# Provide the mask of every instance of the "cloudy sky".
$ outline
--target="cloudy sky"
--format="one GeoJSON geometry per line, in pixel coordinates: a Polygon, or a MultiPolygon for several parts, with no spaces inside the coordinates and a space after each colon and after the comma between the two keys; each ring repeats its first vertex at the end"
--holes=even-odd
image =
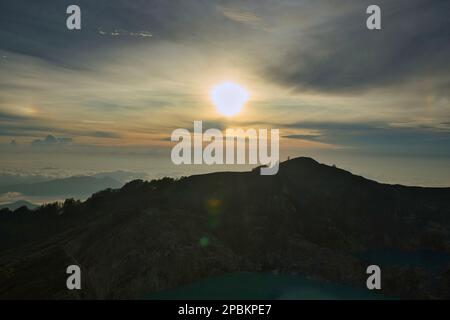
{"type": "MultiPolygon", "coordinates": [[[[76,159],[75,155],[95,154],[106,158],[113,153],[133,157],[160,157],[170,163],[170,133],[178,127],[192,129],[193,120],[203,120],[207,126],[221,129],[229,127],[279,128],[281,132],[281,152],[283,156],[310,155],[383,181],[430,185],[450,185],[450,18],[450,2],[446,0],[337,1],[333,0],[258,0],[236,1],[214,0],[75,0],[5,0],[0,3],[0,139],[3,166],[25,166],[26,155],[39,156],[40,165],[53,164],[52,153],[76,159]],[[223,80],[232,80],[245,86],[251,92],[251,99],[241,114],[230,119],[218,114],[211,102],[210,90],[223,80]],[[366,28],[366,7],[376,3],[382,8],[382,30],[371,31],[366,28]],[[69,32],[66,27],[66,9],[71,3],[81,6],[82,30],[69,32]]],[[[79,162],[72,160],[71,166],[88,166],[85,160],[79,162]]]]}

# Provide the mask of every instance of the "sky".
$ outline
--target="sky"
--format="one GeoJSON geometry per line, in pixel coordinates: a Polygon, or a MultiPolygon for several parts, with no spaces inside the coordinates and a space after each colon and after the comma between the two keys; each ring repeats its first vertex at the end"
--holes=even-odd
{"type": "Polygon", "coordinates": [[[309,156],[383,182],[433,186],[450,186],[450,2],[445,0],[336,1],[274,0],[227,1],[221,0],[98,0],[94,1],[78,0],[3,0],[0,6],[0,170],[28,171],[54,166],[68,171],[126,169],[151,171],[156,174],[177,174],[195,172],[192,168],[173,168],[170,161],[171,132],[178,127],[193,130],[193,120],[203,120],[205,128],[279,128],[281,137],[280,146],[282,157],[309,156]],[[211,102],[210,93],[215,84],[229,79],[247,88],[251,96],[242,113],[231,118],[219,114],[211,102]],[[82,30],[71,31],[66,28],[66,7],[72,4],[81,6],[82,30]],[[366,29],[366,8],[373,3],[379,5],[382,13],[382,30],[366,29]]]}

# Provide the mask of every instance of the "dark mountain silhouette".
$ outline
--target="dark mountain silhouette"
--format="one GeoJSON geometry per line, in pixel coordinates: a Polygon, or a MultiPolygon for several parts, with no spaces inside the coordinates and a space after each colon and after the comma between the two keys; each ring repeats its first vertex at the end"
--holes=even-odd
{"type": "Polygon", "coordinates": [[[136,172],[120,170],[116,170],[118,171],[103,172],[97,173],[91,176],[98,178],[103,178],[108,177],[123,183],[125,183],[138,179],[142,179],[144,180],[149,178],[149,176],[144,172],[136,172]]]}
{"type": "MultiPolygon", "coordinates": [[[[176,180],[168,178],[146,182],[140,180],[132,181],[118,190],[108,189],[95,194],[85,202],[68,200],[62,205],[50,204],[31,211],[22,207],[13,212],[6,209],[0,210],[0,298],[135,298],[146,294],[176,287],[213,276],[242,271],[262,272],[276,271],[282,274],[301,274],[311,278],[366,288],[366,268],[371,262],[360,253],[385,248],[404,251],[430,250],[444,256],[450,252],[450,188],[423,188],[381,184],[333,167],[320,164],[309,158],[298,158],[282,163],[276,176],[261,176],[258,169],[248,172],[223,172],[193,176],[176,180]],[[83,290],[66,290],[66,267],[71,264],[81,265],[83,290]]],[[[433,272],[418,267],[382,265],[383,293],[393,296],[412,298],[450,298],[450,265],[433,272]]]]}
{"type": "Polygon", "coordinates": [[[24,206],[28,208],[29,209],[34,209],[40,206],[37,205],[24,200],[19,200],[11,203],[2,204],[0,205],[0,209],[2,209],[7,208],[11,210],[15,210],[19,208],[24,206]]]}
{"type": "Polygon", "coordinates": [[[0,194],[8,192],[17,192],[29,196],[88,196],[95,192],[108,188],[118,188],[122,186],[122,183],[110,177],[76,176],[64,178],[41,182],[25,184],[19,184],[0,187],[0,194]]]}

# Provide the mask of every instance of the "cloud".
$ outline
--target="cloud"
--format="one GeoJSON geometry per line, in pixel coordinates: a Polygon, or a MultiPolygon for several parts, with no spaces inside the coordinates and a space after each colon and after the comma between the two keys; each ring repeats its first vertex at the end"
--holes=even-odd
{"type": "Polygon", "coordinates": [[[153,36],[149,31],[143,31],[133,32],[122,30],[105,31],[100,29],[98,32],[100,35],[105,36],[114,36],[112,37],[121,36],[129,36],[139,38],[149,38],[153,36]]]}
{"type": "MultiPolygon", "coordinates": [[[[53,135],[48,135],[43,139],[35,139],[36,145],[41,143],[49,145],[55,142],[64,143],[73,142],[73,137],[87,137],[98,138],[117,139],[122,137],[121,133],[115,131],[93,130],[86,130],[82,127],[78,128],[63,128],[61,124],[57,123],[55,124],[50,121],[46,121],[39,119],[17,117],[12,117],[9,119],[19,120],[21,121],[12,121],[12,120],[2,123],[2,127],[0,129],[0,136],[19,137],[28,137],[33,138],[37,136],[41,136],[46,133],[51,132],[59,135],[70,136],[66,138],[57,138],[53,135]]],[[[90,126],[110,125],[110,122],[89,122],[88,120],[87,125],[90,126]]]]}
{"type": "Polygon", "coordinates": [[[102,138],[109,138],[116,139],[121,137],[121,135],[120,134],[116,132],[98,131],[93,131],[95,132],[88,132],[84,134],[86,136],[102,138]]]}
{"type": "Polygon", "coordinates": [[[360,122],[356,123],[348,122],[299,122],[288,124],[279,124],[278,127],[288,130],[312,130],[317,134],[291,134],[284,136],[284,138],[317,141],[343,147],[356,149],[362,152],[388,153],[392,155],[401,155],[410,154],[419,155],[424,157],[435,156],[450,156],[450,130],[440,129],[433,127],[410,125],[412,124],[394,124],[379,122],[360,122]]]}
{"type": "Polygon", "coordinates": [[[422,79],[429,79],[436,88],[445,83],[448,91],[448,80],[450,76],[448,58],[450,54],[450,20],[447,15],[450,10],[450,2],[443,0],[434,1],[418,0],[404,1],[397,0],[393,1],[377,1],[382,11],[382,30],[370,31],[365,26],[365,10],[371,1],[352,2],[352,8],[348,10],[341,10],[328,1],[313,1],[325,14],[317,16],[314,27],[294,32],[280,34],[287,45],[279,48],[281,55],[269,61],[264,75],[283,85],[296,90],[310,90],[328,93],[352,93],[377,88],[392,88],[422,79]]]}
{"type": "Polygon", "coordinates": [[[221,10],[225,17],[229,18],[230,20],[249,25],[253,27],[263,27],[263,18],[252,11],[240,9],[229,7],[222,7],[221,10]]]}
{"type": "Polygon", "coordinates": [[[62,65],[83,66],[83,62],[75,58],[82,56],[93,49],[105,51],[112,48],[138,44],[144,39],[176,38],[184,34],[184,37],[195,37],[201,33],[194,30],[215,29],[207,25],[207,20],[219,16],[214,2],[194,1],[180,1],[154,0],[150,1],[104,0],[77,0],[77,4],[81,9],[82,21],[80,33],[67,30],[65,23],[66,8],[73,3],[68,0],[57,1],[49,0],[43,0],[36,2],[25,0],[17,0],[5,4],[0,12],[0,19],[2,26],[0,33],[0,48],[6,51],[33,56],[62,65]]]}
{"type": "Polygon", "coordinates": [[[290,134],[292,135],[287,135],[283,136],[283,138],[294,139],[305,140],[314,141],[321,140],[319,139],[323,136],[319,135],[315,135],[299,134],[290,134]]]}
{"type": "Polygon", "coordinates": [[[0,13],[0,19],[3,25],[0,35],[0,49],[41,58],[59,65],[65,65],[82,69],[88,66],[86,59],[93,48],[98,52],[107,52],[114,49],[142,45],[141,38],[152,38],[152,47],[168,41],[201,47],[206,53],[211,47],[244,57],[263,77],[283,86],[300,91],[310,90],[328,93],[351,93],[377,88],[387,88],[426,78],[432,83],[433,90],[440,94],[448,93],[450,68],[447,62],[450,53],[450,20],[447,13],[450,9],[450,3],[446,0],[429,1],[425,0],[381,0],[376,3],[382,8],[382,31],[369,31],[365,25],[367,7],[372,1],[344,1],[338,5],[334,2],[325,0],[295,2],[286,0],[274,2],[269,0],[229,1],[174,1],[160,0],[146,1],[102,0],[94,1],[80,0],[78,4],[82,10],[82,33],[71,33],[66,29],[61,16],[70,1],[59,1],[43,0],[35,3],[23,0],[8,3],[0,13]],[[263,22],[265,28],[247,28],[259,27],[263,22]]]}
{"type": "Polygon", "coordinates": [[[21,115],[5,112],[0,111],[0,121],[5,120],[3,121],[19,120],[23,120],[28,118],[28,117],[21,115]]]}
{"type": "Polygon", "coordinates": [[[59,146],[72,143],[74,139],[70,138],[66,138],[64,137],[58,138],[52,135],[48,135],[43,139],[38,139],[34,140],[31,142],[31,146],[36,147],[44,147],[55,146],[59,146]]]}

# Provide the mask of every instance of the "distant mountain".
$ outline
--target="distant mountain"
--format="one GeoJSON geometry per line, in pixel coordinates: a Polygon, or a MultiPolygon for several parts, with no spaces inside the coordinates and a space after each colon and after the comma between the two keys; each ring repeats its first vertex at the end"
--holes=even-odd
{"type": "Polygon", "coordinates": [[[52,179],[43,175],[39,175],[35,174],[25,175],[6,173],[0,173],[0,187],[11,185],[23,184],[41,182],[50,180],[52,179]]]}
{"type": "MultiPolygon", "coordinates": [[[[418,250],[429,250],[439,257],[449,256],[450,250],[450,188],[423,188],[381,184],[333,167],[326,166],[308,158],[296,158],[281,164],[277,176],[261,176],[258,169],[248,172],[223,172],[192,176],[176,180],[168,178],[146,182],[137,179],[116,190],[109,189],[97,193],[83,203],[68,199],[63,205],[48,205],[31,212],[23,207],[15,211],[0,209],[0,298],[134,298],[215,276],[245,271],[296,274],[337,284],[349,285],[365,289],[367,265],[379,262],[363,253],[388,248],[394,252],[414,252],[418,250]],[[83,290],[67,291],[65,268],[71,264],[81,265],[83,290]]],[[[393,265],[382,262],[382,293],[395,297],[418,298],[450,298],[450,266],[443,264],[433,270],[398,262],[393,265]]]]}
{"type": "Polygon", "coordinates": [[[0,194],[8,192],[17,192],[29,196],[87,196],[95,192],[108,188],[118,188],[122,186],[122,183],[110,177],[100,177],[98,178],[90,176],[75,176],[67,178],[55,179],[48,181],[33,183],[11,185],[0,187],[0,194]]]}
{"type": "Polygon", "coordinates": [[[15,210],[19,208],[24,206],[31,210],[36,208],[39,207],[39,206],[24,200],[19,200],[12,203],[2,204],[0,204],[0,209],[2,209],[7,208],[11,210],[15,210]]]}
{"type": "Polygon", "coordinates": [[[116,170],[118,171],[104,172],[98,173],[91,176],[98,178],[103,178],[108,177],[121,182],[125,183],[129,182],[133,180],[140,179],[145,180],[149,178],[149,177],[146,173],[142,172],[136,172],[120,170],[116,170]]]}

